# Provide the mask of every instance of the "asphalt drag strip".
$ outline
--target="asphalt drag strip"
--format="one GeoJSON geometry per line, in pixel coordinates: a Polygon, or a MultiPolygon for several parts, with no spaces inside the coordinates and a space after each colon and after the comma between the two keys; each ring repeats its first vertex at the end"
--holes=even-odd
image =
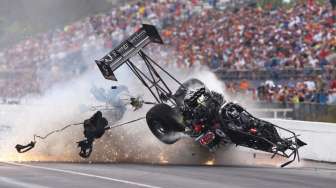
{"type": "Polygon", "coordinates": [[[62,187],[66,188],[81,187],[86,188],[99,187],[143,187],[152,188],[167,187],[196,188],[200,187],[215,188],[221,187],[226,188],[234,188],[243,187],[256,188],[265,187],[269,188],[276,187],[296,187],[300,188],[312,187],[335,188],[336,184],[336,169],[335,165],[327,164],[316,167],[312,165],[307,167],[297,168],[280,168],[258,167],[236,166],[192,166],[170,165],[117,164],[110,163],[104,164],[74,163],[25,163],[3,162],[0,165],[0,188],[20,188],[18,187],[32,188],[62,187]]]}

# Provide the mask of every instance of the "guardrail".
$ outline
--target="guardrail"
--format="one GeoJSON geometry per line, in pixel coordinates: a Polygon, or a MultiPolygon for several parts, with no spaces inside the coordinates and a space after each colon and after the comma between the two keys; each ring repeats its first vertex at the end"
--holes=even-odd
{"type": "MultiPolygon", "coordinates": [[[[266,102],[258,102],[257,105],[262,109],[280,109],[280,111],[283,109],[292,109],[291,111],[287,111],[286,116],[287,118],[283,117],[281,113],[278,113],[279,116],[280,114],[280,118],[289,119],[303,120],[308,121],[317,121],[332,122],[336,122],[336,116],[335,118],[336,110],[336,105],[331,105],[315,103],[301,103],[297,104],[289,103],[280,103],[272,102],[274,103],[266,102]]],[[[275,117],[273,116],[260,116],[263,117],[275,117]]]]}
{"type": "Polygon", "coordinates": [[[293,109],[289,108],[262,108],[260,109],[250,109],[248,110],[252,112],[252,114],[255,114],[260,117],[266,117],[276,119],[280,119],[278,118],[285,119],[292,119],[291,115],[289,114],[293,112],[293,109]],[[268,115],[271,114],[270,116],[268,115]]]}
{"type": "Polygon", "coordinates": [[[274,69],[261,68],[253,70],[237,70],[221,69],[215,70],[215,72],[221,80],[239,80],[243,79],[254,80],[265,80],[269,79],[278,80],[287,80],[291,78],[297,79],[298,78],[303,78],[307,76],[312,77],[320,75],[322,75],[328,79],[329,79],[333,78],[331,77],[336,74],[336,69],[325,69],[309,67],[305,67],[307,68],[300,68],[298,69],[294,68],[278,69],[274,68],[274,69]]]}
{"type": "Polygon", "coordinates": [[[307,121],[288,120],[270,119],[266,119],[269,121],[280,126],[294,131],[300,135],[300,139],[307,143],[307,146],[302,147],[300,154],[302,158],[310,159],[320,161],[332,162],[336,162],[336,149],[335,145],[336,141],[336,124],[334,123],[313,122],[307,121]]]}

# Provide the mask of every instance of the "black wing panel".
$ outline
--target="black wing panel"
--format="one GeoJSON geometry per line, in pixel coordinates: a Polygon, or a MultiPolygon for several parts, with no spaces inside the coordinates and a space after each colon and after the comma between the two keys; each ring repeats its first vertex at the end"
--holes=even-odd
{"type": "Polygon", "coordinates": [[[148,44],[151,42],[160,44],[164,44],[155,26],[151,25],[143,24],[142,28],[137,31],[132,35],[120,44],[114,49],[106,55],[100,60],[96,60],[96,64],[97,64],[105,79],[112,80],[116,81],[117,80],[113,72],[117,69],[129,59],[135,55],[148,44]]]}

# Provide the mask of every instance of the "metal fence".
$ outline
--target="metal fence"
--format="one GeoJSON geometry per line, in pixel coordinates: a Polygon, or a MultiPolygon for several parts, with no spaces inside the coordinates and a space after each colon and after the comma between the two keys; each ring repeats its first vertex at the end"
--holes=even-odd
{"type": "MultiPolygon", "coordinates": [[[[217,8],[222,9],[222,10],[225,9],[229,8],[232,9],[239,8],[247,5],[251,5],[255,6],[257,4],[257,0],[256,0],[213,0],[209,2],[214,2],[216,1],[217,3],[217,8]]],[[[208,0],[207,0],[208,2],[210,1],[208,0]]]]}
{"type": "Polygon", "coordinates": [[[314,77],[319,75],[323,75],[326,79],[330,79],[334,77],[336,74],[336,69],[332,69],[310,68],[305,68],[299,69],[292,68],[288,69],[267,69],[245,70],[227,70],[223,69],[217,70],[215,71],[219,78],[223,80],[239,80],[243,79],[254,80],[265,80],[269,79],[276,80],[287,80],[291,78],[297,79],[299,78],[310,77],[314,77]]]}
{"type": "Polygon", "coordinates": [[[278,111],[277,117],[282,118],[310,121],[317,121],[336,122],[336,105],[330,105],[314,103],[301,103],[297,104],[289,103],[276,103],[262,102],[258,102],[258,106],[262,109],[270,109],[269,113],[265,113],[260,116],[269,117],[275,117],[270,114],[272,114],[274,110],[271,109],[289,109],[284,111],[282,110],[278,111]]]}

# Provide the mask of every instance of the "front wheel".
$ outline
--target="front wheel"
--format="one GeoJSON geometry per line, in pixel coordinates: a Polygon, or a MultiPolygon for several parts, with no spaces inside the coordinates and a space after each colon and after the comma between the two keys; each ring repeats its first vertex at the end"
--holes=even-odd
{"type": "Polygon", "coordinates": [[[160,141],[166,144],[172,144],[176,142],[180,139],[180,135],[177,133],[182,133],[185,129],[183,125],[183,124],[178,121],[179,115],[175,110],[168,105],[161,103],[163,104],[158,104],[153,107],[147,112],[146,116],[146,120],[150,130],[160,141]]]}

